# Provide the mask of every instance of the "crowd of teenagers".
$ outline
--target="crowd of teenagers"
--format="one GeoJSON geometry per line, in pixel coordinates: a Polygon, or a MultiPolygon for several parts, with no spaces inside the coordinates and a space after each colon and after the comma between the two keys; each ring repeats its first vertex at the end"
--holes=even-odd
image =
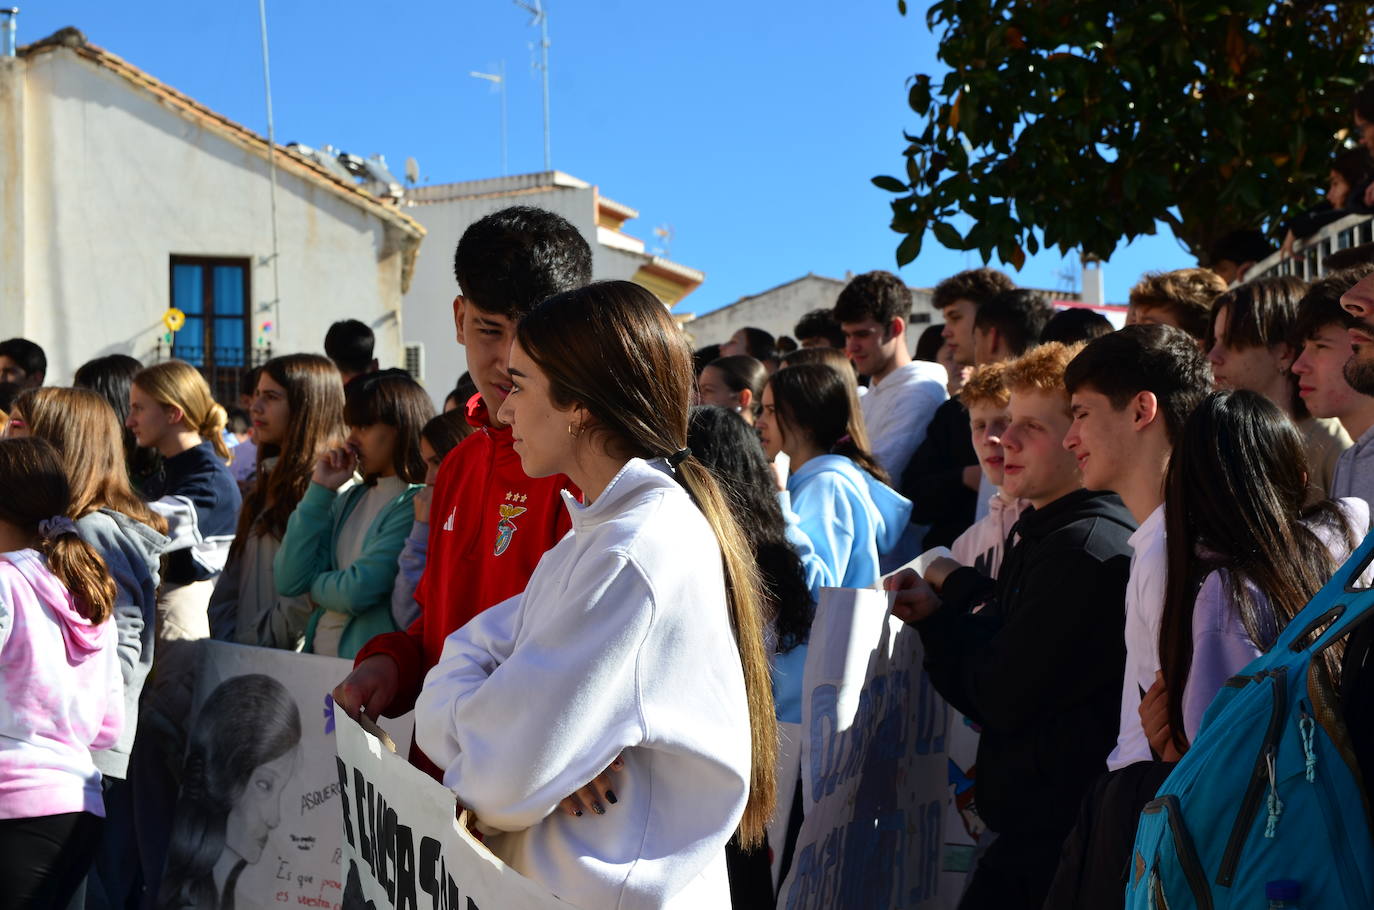
{"type": "MultiPolygon", "coordinates": [[[[516,206],[475,221],[455,248],[454,325],[470,371],[437,416],[426,391],[403,370],[379,370],[366,325],[337,322],[319,354],[280,355],[246,375],[239,402],[218,403],[194,366],[109,355],[81,366],[69,388],[49,384],[42,348],[21,338],[0,343],[0,479],[0,871],[10,907],[250,907],[269,898],[236,892],[239,872],[264,849],[238,816],[242,791],[292,762],[301,724],[293,709],[254,731],[187,729],[200,645],[205,639],[346,658],[355,666],[332,695],[350,715],[416,716],[410,761],[454,791],[499,857],[576,907],[772,907],[771,856],[788,865],[801,811],[798,768],[778,764],[778,724],[802,721],[802,674],[820,588],[887,586],[895,614],[920,634],[929,680],[977,738],[977,857],[959,905],[966,908],[1119,907],[1140,811],[1198,736],[1206,710],[1229,679],[1266,651],[1370,531],[1374,468],[1374,262],[1339,270],[1310,285],[1288,277],[1233,283],[1201,267],[1146,275],[1132,291],[1127,328],[1079,307],[1063,311],[991,268],[960,272],[933,289],[943,321],[909,346],[912,293],[894,274],[867,272],[795,327],[795,343],[752,328],[698,351],[653,294],[629,282],[592,282],[590,247],[560,215],[516,206]],[[792,805],[792,830],[769,842],[769,821],[792,805]],[[902,566],[934,549],[921,574],[902,566]]],[[[1341,709],[1359,764],[1374,773],[1363,631],[1314,670],[1341,709]]],[[[1352,801],[1345,825],[1367,826],[1364,803],[1352,801]]],[[[248,702],[280,700],[265,676],[248,702]]]]}

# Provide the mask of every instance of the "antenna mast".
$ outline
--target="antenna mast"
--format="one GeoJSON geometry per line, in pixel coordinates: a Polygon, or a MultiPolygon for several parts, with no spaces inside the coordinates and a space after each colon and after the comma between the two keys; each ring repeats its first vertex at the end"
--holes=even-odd
{"type": "Polygon", "coordinates": [[[502,176],[508,175],[507,138],[507,91],[505,67],[505,61],[501,60],[496,74],[470,71],[469,76],[490,82],[495,87],[499,89],[501,118],[500,123],[501,172],[502,176]]]}
{"type": "Polygon", "coordinates": [[[531,13],[533,17],[529,25],[540,25],[541,35],[540,41],[541,57],[540,62],[536,65],[542,72],[544,155],[544,165],[546,172],[551,170],[549,72],[548,55],[550,46],[547,11],[542,0],[512,0],[516,5],[531,13]]]}

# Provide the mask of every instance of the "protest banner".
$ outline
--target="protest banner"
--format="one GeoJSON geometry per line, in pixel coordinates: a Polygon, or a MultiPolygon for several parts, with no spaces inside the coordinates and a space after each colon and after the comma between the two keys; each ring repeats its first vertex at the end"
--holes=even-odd
{"type": "Polygon", "coordinates": [[[571,906],[507,866],[482,845],[456,816],[455,794],[393,753],[376,737],[340,712],[336,722],[336,778],[342,806],[344,891],[344,910],[378,910],[391,907],[405,910],[573,910],[571,906]]]}
{"type": "MultiPolygon", "coordinates": [[[[329,692],[352,670],[350,661],[206,640],[196,643],[199,664],[167,866],[160,889],[161,905],[217,910],[231,899],[236,910],[291,907],[341,908],[342,903],[340,794],[333,739],[336,718],[329,692]]],[[[392,738],[409,746],[410,715],[384,722],[392,738]]]]}
{"type": "Polygon", "coordinates": [[[948,789],[946,741],[950,712],[922,670],[923,650],[917,631],[890,616],[887,594],[876,590],[823,589],[813,624],[804,677],[803,722],[801,765],[805,813],[791,866],[778,898],[779,910],[874,910],[878,908],[944,908],[958,898],[941,894],[943,823],[948,789]]]}

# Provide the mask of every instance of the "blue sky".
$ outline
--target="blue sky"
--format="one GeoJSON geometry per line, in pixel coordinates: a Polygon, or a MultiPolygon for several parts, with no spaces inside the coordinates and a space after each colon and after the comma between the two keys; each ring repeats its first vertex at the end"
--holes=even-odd
{"type": "MultiPolygon", "coordinates": [[[[654,226],[672,226],[671,258],[707,272],[706,283],[678,307],[698,314],[811,272],[833,276],[893,266],[897,236],[887,228],[889,194],[870,186],[873,174],[902,172],[902,131],[918,122],[905,105],[905,78],[918,71],[942,75],[920,1],[902,18],[894,0],[764,2],[603,0],[592,4],[550,0],[553,167],[599,185],[603,193],[642,212],[625,229],[655,246],[654,226]]],[[[467,75],[505,62],[508,79],[510,173],[543,170],[540,77],[531,65],[539,32],[510,0],[416,0],[403,4],[267,2],[277,141],[335,146],[364,156],[382,152],[398,178],[408,155],[418,159],[423,183],[494,177],[500,170],[499,99],[491,86],[467,75]]],[[[21,45],[73,24],[92,41],[250,128],[266,132],[257,0],[197,3],[144,0],[129,4],[29,0],[18,21],[21,45]]],[[[1108,301],[1122,302],[1140,272],[1193,264],[1167,230],[1120,249],[1105,269],[1108,301]]],[[[901,273],[910,285],[929,285],[960,269],[982,264],[976,255],[946,250],[928,236],[922,255],[901,273]]],[[[1054,289],[1068,286],[1060,273],[1075,263],[1042,252],[1015,276],[1019,283],[1054,289]]]]}

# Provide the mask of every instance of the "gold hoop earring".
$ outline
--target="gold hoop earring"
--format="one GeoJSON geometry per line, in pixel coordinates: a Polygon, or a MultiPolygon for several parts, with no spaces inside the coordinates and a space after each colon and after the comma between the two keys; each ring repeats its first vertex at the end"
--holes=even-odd
{"type": "Polygon", "coordinates": [[[580,426],[575,433],[572,425],[574,424],[570,423],[567,428],[568,433],[571,437],[575,439],[580,437],[581,431],[582,431],[580,426]]]}

